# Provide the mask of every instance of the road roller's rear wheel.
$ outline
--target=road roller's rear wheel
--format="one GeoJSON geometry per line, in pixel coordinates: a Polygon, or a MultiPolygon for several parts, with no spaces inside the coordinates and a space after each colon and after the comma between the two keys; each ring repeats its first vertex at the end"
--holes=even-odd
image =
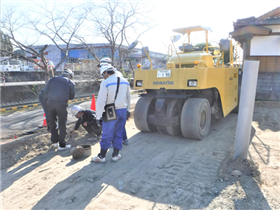
{"type": "Polygon", "coordinates": [[[148,124],[148,116],[154,113],[155,111],[155,100],[153,97],[145,96],[146,97],[141,97],[138,101],[135,107],[134,116],[134,121],[137,128],[142,131],[149,132],[153,132],[157,131],[156,125],[148,124]]]}
{"type": "Polygon", "coordinates": [[[181,127],[182,135],[186,138],[201,140],[202,139],[208,135],[210,131],[211,121],[211,112],[210,105],[207,99],[194,98],[190,98],[185,101],[185,102],[182,109],[181,118],[181,127]]]}
{"type": "Polygon", "coordinates": [[[164,106],[165,106],[165,117],[172,118],[174,119],[172,120],[170,120],[168,126],[157,125],[157,128],[160,133],[169,135],[176,136],[181,134],[181,130],[179,122],[181,111],[180,112],[179,100],[175,99],[166,99],[164,106]]]}
{"type": "Polygon", "coordinates": [[[165,126],[156,126],[159,133],[165,134],[169,134],[168,133],[165,126]]]}
{"type": "Polygon", "coordinates": [[[168,134],[173,136],[177,136],[181,134],[181,130],[179,120],[180,120],[181,110],[180,104],[178,99],[172,99],[168,100],[166,115],[168,117],[173,117],[179,119],[170,123],[170,126],[167,126],[166,129],[168,134]]]}

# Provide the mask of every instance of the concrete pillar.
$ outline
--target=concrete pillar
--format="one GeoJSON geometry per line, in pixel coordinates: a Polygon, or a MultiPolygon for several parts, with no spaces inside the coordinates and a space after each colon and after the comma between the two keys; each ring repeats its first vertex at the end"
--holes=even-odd
{"type": "Polygon", "coordinates": [[[239,157],[243,159],[247,159],[248,150],[249,148],[251,129],[255,99],[256,92],[257,82],[259,67],[259,61],[253,61],[245,60],[244,62],[243,73],[242,84],[239,108],[238,118],[236,132],[233,160],[239,157]]]}
{"type": "Polygon", "coordinates": [[[244,67],[244,63],[246,59],[247,51],[247,45],[245,40],[242,45],[243,51],[243,65],[244,67]]]}

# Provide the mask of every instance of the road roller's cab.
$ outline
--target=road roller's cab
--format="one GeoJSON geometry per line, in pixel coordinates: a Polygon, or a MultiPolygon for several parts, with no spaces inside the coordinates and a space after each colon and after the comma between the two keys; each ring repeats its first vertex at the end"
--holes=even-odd
{"type": "MultiPolygon", "coordinates": [[[[134,79],[134,89],[144,89],[148,92],[142,95],[136,105],[134,115],[135,124],[138,129],[142,131],[151,132],[158,131],[165,134],[176,136],[182,134],[185,138],[194,139],[202,139],[210,133],[211,117],[222,118],[226,116],[238,106],[238,91],[239,87],[238,83],[239,67],[233,59],[235,51],[230,40],[221,40],[218,46],[208,46],[208,33],[211,29],[206,27],[196,26],[172,30],[180,34],[171,38],[172,45],[169,46],[168,53],[168,59],[166,69],[153,69],[152,62],[148,55],[147,47],[142,49],[146,54],[151,63],[151,68],[147,70],[143,70],[140,64],[135,72],[134,79]],[[206,45],[204,49],[199,51],[190,44],[190,38],[191,32],[201,31],[205,33],[206,37],[206,45]],[[173,42],[180,41],[181,35],[187,35],[188,39],[188,43],[182,43],[177,51],[173,42]],[[226,66],[224,63],[224,53],[229,52],[230,61],[226,66]]],[[[130,49],[134,48],[138,42],[136,41],[131,44],[130,49]]]]}

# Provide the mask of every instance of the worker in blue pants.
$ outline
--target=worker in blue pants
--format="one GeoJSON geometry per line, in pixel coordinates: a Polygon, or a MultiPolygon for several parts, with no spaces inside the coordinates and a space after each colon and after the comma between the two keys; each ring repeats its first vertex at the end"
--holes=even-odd
{"type": "Polygon", "coordinates": [[[119,152],[122,148],[123,132],[122,133],[123,128],[125,125],[127,113],[127,109],[126,108],[124,109],[120,109],[116,110],[117,118],[116,120],[105,122],[102,123],[103,129],[103,131],[100,143],[101,149],[101,154],[103,150],[103,152],[102,156],[106,154],[105,150],[106,152],[111,145],[111,142],[114,149],[112,156],[114,157],[120,155],[119,152]]]}
{"type": "Polygon", "coordinates": [[[97,125],[101,127],[102,122],[102,135],[100,143],[101,148],[100,153],[96,156],[92,158],[92,162],[106,162],[105,156],[108,150],[112,143],[113,148],[112,161],[117,161],[122,158],[119,152],[122,148],[123,133],[128,114],[130,116],[130,85],[126,79],[116,76],[114,68],[111,65],[101,66],[100,71],[101,75],[106,79],[101,82],[96,105],[96,121],[97,125]],[[102,121],[103,110],[110,106],[110,111],[107,110],[107,117],[102,121]]]}
{"type": "MultiPolygon", "coordinates": [[[[109,57],[105,57],[103,58],[102,58],[97,66],[98,67],[107,66],[105,65],[109,66],[112,66],[113,68],[112,61],[109,57]]],[[[124,145],[128,145],[129,144],[129,140],[128,142],[125,126],[124,128],[123,133],[122,137],[123,135],[123,141],[122,141],[124,145]]],[[[114,67],[115,75],[118,77],[123,77],[123,74],[115,68],[114,67]]],[[[127,113],[127,119],[130,118],[130,113],[127,113]]]]}

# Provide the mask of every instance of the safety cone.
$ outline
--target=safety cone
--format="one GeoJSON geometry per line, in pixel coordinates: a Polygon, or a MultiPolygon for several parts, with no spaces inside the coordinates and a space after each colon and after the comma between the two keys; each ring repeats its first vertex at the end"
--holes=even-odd
{"type": "Polygon", "coordinates": [[[47,125],[45,113],[44,113],[43,117],[44,116],[43,120],[43,124],[38,126],[40,128],[47,127],[47,125]]]}
{"type": "Polygon", "coordinates": [[[95,96],[93,93],[92,97],[91,108],[90,107],[91,110],[96,111],[96,105],[95,100],[95,96]]]}

